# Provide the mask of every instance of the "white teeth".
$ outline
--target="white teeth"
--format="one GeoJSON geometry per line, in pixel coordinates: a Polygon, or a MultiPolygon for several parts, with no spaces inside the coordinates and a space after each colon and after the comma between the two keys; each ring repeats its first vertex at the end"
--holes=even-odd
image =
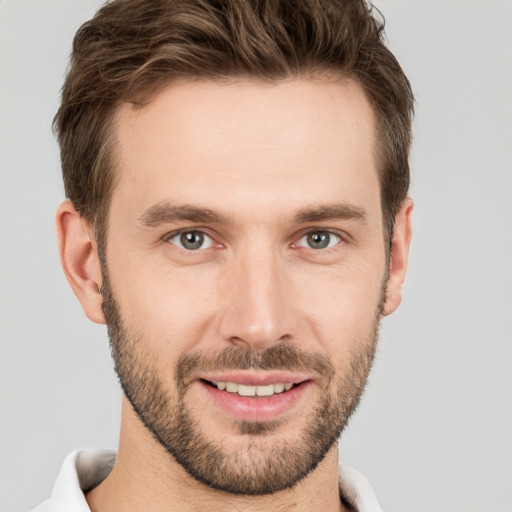
{"type": "Polygon", "coordinates": [[[261,386],[257,386],[256,389],[256,395],[259,396],[270,396],[274,394],[275,390],[275,385],[271,384],[269,385],[261,386]]]}
{"type": "Polygon", "coordinates": [[[234,393],[237,393],[238,391],[238,384],[231,382],[227,382],[225,383],[226,387],[226,391],[234,393]]]}
{"type": "Polygon", "coordinates": [[[259,396],[260,397],[270,396],[284,392],[289,390],[293,387],[293,383],[280,383],[257,386],[239,384],[232,382],[211,382],[220,390],[224,390],[231,393],[236,393],[240,396],[249,397],[259,396]]]}
{"type": "Polygon", "coordinates": [[[238,387],[238,394],[241,396],[255,396],[256,394],[256,386],[251,386],[239,384],[238,387]]]}
{"type": "Polygon", "coordinates": [[[283,392],[285,388],[285,384],[278,383],[280,384],[274,384],[275,393],[281,393],[283,392]]]}

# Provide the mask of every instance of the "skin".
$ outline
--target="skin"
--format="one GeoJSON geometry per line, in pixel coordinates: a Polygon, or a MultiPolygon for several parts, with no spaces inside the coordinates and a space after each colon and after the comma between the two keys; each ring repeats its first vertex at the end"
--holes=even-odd
{"type": "MultiPolygon", "coordinates": [[[[255,352],[285,341],[304,351],[329,356],[337,375],[347,374],[352,355],[359,353],[373,328],[387,271],[386,296],[381,316],[391,314],[400,303],[411,236],[412,202],[407,198],[397,216],[391,255],[387,259],[375,151],[375,116],[362,90],[356,83],[298,79],[271,84],[257,81],[173,83],[141,110],[122,104],[116,121],[117,155],[120,179],[114,190],[109,215],[107,260],[110,282],[123,318],[143,335],[145,347],[159,358],[157,371],[170,395],[175,394],[174,367],[180,356],[190,353],[213,354],[230,345],[255,352]],[[163,205],[189,205],[213,211],[228,222],[168,219],[148,224],[148,211],[163,205]],[[176,231],[192,228],[208,234],[211,246],[190,252],[177,244],[176,231]],[[360,214],[319,220],[297,219],[299,212],[338,204],[360,214]],[[333,232],[331,248],[319,249],[308,247],[306,234],[319,231],[333,232]]],[[[155,441],[124,398],[118,459],[109,477],[86,497],[93,511],[152,509],[154,511],[222,510],[343,510],[338,491],[338,447],[335,443],[319,466],[294,488],[266,496],[248,497],[223,494],[195,481],[155,441]]],[[[66,274],[88,318],[104,324],[100,292],[102,277],[93,231],[66,200],[56,213],[61,259],[66,274]]],[[[185,398],[188,409],[210,440],[222,442],[228,452],[243,452],[249,441],[238,433],[234,420],[193,383],[185,398]]],[[[325,391],[314,383],[283,416],[280,426],[271,435],[252,438],[262,452],[301,435],[305,418],[325,391]]]]}

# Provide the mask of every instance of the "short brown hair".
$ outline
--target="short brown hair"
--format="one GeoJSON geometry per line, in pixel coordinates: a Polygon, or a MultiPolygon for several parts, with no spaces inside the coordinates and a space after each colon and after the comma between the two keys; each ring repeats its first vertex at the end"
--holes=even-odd
{"type": "Polygon", "coordinates": [[[391,234],[396,214],[408,192],[413,96],[409,82],[396,59],[383,42],[384,18],[375,16],[375,9],[364,0],[114,0],[100,9],[94,17],[80,28],[75,36],[69,69],[62,91],[62,102],[54,121],[61,149],[62,168],[66,194],[78,212],[92,224],[99,242],[104,241],[110,197],[115,183],[114,135],[112,127],[116,111],[122,101],[139,106],[145,104],[155,92],[175,78],[196,79],[237,79],[249,77],[275,81],[289,78],[327,74],[355,80],[365,92],[376,114],[378,143],[377,150],[384,226],[391,234]]]}

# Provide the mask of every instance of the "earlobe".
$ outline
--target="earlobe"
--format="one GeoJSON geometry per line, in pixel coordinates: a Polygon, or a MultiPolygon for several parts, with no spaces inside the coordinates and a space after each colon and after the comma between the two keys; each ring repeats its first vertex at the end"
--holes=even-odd
{"type": "Polygon", "coordinates": [[[56,226],[60,258],[64,272],[87,317],[94,322],[104,324],[105,320],[102,310],[102,297],[100,292],[101,284],[101,269],[98,257],[96,244],[92,236],[92,230],[87,222],[74,208],[71,202],[67,200],[60,205],[56,214],[56,226]]]}
{"type": "Polygon", "coordinates": [[[403,203],[395,218],[395,224],[389,264],[387,285],[386,290],[386,298],[383,310],[383,316],[387,316],[396,310],[400,304],[402,296],[402,288],[406,275],[408,258],[412,234],[412,219],[413,203],[411,199],[407,198],[403,203]]]}

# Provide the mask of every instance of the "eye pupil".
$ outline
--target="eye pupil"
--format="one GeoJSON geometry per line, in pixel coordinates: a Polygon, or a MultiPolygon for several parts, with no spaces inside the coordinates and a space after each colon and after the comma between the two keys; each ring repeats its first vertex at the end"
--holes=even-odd
{"type": "Polygon", "coordinates": [[[322,249],[328,246],[330,242],[330,234],[326,232],[315,232],[307,235],[307,240],[308,244],[311,248],[318,249],[322,249]]]}
{"type": "Polygon", "coordinates": [[[180,236],[180,241],[183,247],[189,250],[195,250],[201,248],[204,242],[204,235],[199,232],[183,232],[180,236]]]}

